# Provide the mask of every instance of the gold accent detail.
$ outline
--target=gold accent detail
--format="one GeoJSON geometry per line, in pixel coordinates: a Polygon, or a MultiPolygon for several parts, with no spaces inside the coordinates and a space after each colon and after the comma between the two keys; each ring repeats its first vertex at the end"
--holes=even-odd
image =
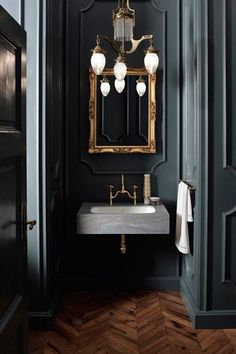
{"type": "MultiPolygon", "coordinates": [[[[156,153],[156,140],[155,136],[156,114],[156,74],[151,75],[147,73],[146,68],[127,68],[127,75],[146,76],[148,77],[148,141],[147,145],[133,146],[119,146],[113,145],[109,146],[97,145],[96,141],[97,121],[96,117],[97,113],[96,111],[97,101],[97,77],[91,67],[89,72],[90,86],[89,114],[90,128],[89,141],[88,152],[91,153],[141,153],[156,153]]],[[[101,75],[108,76],[113,76],[113,69],[104,69],[101,75]]]]}
{"type": "Polygon", "coordinates": [[[121,234],[121,240],[120,251],[122,254],[126,254],[126,244],[125,235],[123,234],[121,234]]]}
{"type": "Polygon", "coordinates": [[[120,194],[127,194],[131,200],[132,198],[134,202],[134,205],[136,205],[136,201],[137,197],[136,190],[138,187],[135,185],[133,185],[133,195],[127,190],[125,189],[124,178],[124,174],[122,174],[121,177],[121,189],[117,191],[113,196],[112,191],[112,190],[114,187],[113,185],[109,185],[109,197],[110,205],[112,205],[112,201],[120,194]]]}

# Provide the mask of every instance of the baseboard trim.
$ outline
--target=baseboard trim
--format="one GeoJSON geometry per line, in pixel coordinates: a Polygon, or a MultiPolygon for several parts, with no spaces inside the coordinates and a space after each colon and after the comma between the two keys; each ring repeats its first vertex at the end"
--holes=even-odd
{"type": "Polygon", "coordinates": [[[46,311],[29,311],[29,330],[49,330],[53,328],[53,323],[62,298],[62,287],[60,286],[57,290],[55,294],[55,296],[53,300],[46,311]]]}
{"type": "Polygon", "coordinates": [[[180,282],[179,277],[153,277],[131,278],[118,279],[114,278],[93,278],[71,277],[66,279],[64,284],[67,289],[92,290],[135,290],[139,289],[146,290],[180,290],[180,282]]]}
{"type": "Polygon", "coordinates": [[[29,329],[32,330],[48,330],[52,329],[55,316],[56,310],[55,308],[52,309],[47,310],[49,311],[41,312],[29,312],[29,329]]]}
{"type": "Polygon", "coordinates": [[[180,289],[183,300],[187,308],[188,312],[193,324],[193,327],[197,329],[217,329],[236,328],[236,310],[220,310],[202,311],[198,310],[193,301],[190,293],[184,281],[181,279],[180,285],[180,289]]]}

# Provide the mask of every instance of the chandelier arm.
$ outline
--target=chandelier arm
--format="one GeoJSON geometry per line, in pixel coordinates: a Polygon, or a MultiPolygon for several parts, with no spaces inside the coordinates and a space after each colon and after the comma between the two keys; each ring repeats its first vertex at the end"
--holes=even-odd
{"type": "Polygon", "coordinates": [[[122,53],[122,52],[118,43],[116,40],[112,39],[105,35],[98,35],[96,36],[100,39],[102,39],[108,42],[111,46],[114,51],[119,54],[122,53]]]}
{"type": "Polygon", "coordinates": [[[130,54],[132,53],[137,49],[141,42],[143,42],[145,40],[152,40],[153,36],[154,35],[143,35],[140,39],[136,40],[135,39],[131,39],[132,47],[129,51],[125,51],[125,54],[130,54]]]}
{"type": "Polygon", "coordinates": [[[100,34],[96,36],[99,40],[102,39],[108,42],[111,46],[113,50],[117,53],[122,55],[123,56],[130,54],[132,54],[137,49],[141,42],[142,42],[145,40],[150,40],[150,42],[153,38],[153,35],[143,35],[140,39],[136,40],[132,38],[131,40],[132,46],[130,50],[126,51],[122,50],[122,46],[120,47],[117,41],[105,35],[100,35],[100,34]]]}

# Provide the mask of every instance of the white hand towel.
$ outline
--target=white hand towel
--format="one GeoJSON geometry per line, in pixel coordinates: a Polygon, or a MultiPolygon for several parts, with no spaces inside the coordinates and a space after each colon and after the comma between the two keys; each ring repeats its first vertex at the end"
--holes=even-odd
{"type": "Polygon", "coordinates": [[[186,183],[182,182],[179,183],[177,200],[176,221],[176,237],[175,244],[179,251],[185,254],[189,254],[190,252],[188,226],[187,222],[191,222],[193,221],[192,210],[190,191],[186,183]]]}

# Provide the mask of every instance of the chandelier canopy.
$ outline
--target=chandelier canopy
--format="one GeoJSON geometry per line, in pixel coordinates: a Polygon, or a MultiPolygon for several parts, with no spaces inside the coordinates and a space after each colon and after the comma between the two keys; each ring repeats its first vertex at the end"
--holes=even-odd
{"type": "MultiPolygon", "coordinates": [[[[94,49],[92,49],[91,64],[93,70],[96,75],[101,75],[106,65],[106,58],[103,50],[100,45],[101,39],[109,42],[112,48],[117,55],[116,63],[114,65],[115,87],[118,93],[122,92],[125,86],[125,82],[124,80],[127,72],[126,59],[128,55],[134,53],[138,47],[140,43],[146,40],[150,42],[149,46],[145,52],[144,63],[147,72],[151,75],[155,74],[159,63],[157,52],[153,45],[153,34],[143,35],[140,39],[136,40],[133,37],[133,29],[135,25],[135,10],[131,9],[129,4],[129,0],[118,0],[118,4],[117,8],[113,10],[112,14],[114,31],[114,38],[112,39],[105,35],[97,35],[96,45],[94,49]],[[126,50],[125,42],[131,42],[131,49],[126,50]]],[[[143,79],[140,77],[137,83],[136,89],[140,97],[146,92],[146,85],[143,79]]],[[[107,96],[110,90],[109,88],[108,90],[109,82],[106,78],[101,81],[101,91],[104,96],[107,96]],[[103,90],[105,86],[107,90],[103,90]]]]}

